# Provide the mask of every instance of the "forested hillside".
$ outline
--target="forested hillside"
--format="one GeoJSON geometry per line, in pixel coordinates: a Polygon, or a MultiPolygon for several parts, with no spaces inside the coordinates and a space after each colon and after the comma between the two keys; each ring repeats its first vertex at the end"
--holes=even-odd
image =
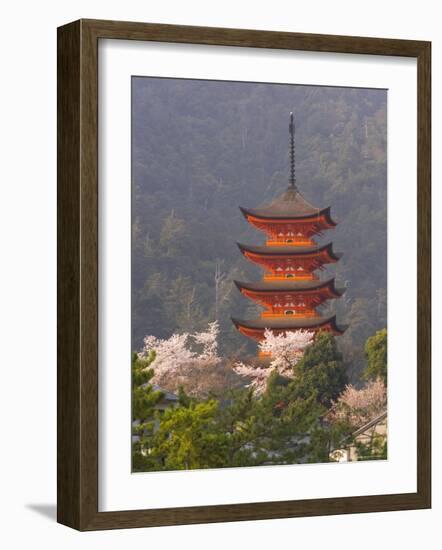
{"type": "Polygon", "coordinates": [[[337,228],[324,234],[323,241],[333,240],[335,250],[344,254],[341,260],[329,269],[347,289],[343,299],[331,302],[329,308],[338,312],[338,322],[351,325],[338,342],[348,366],[349,379],[356,379],[364,366],[363,348],[366,339],[387,324],[387,251],[386,216],[387,198],[386,177],[387,91],[378,90],[141,78],[132,80],[133,151],[132,344],[134,350],[140,349],[145,334],[167,339],[175,332],[201,330],[218,315],[221,331],[220,352],[227,356],[255,353],[256,346],[237,332],[230,320],[230,316],[245,318],[256,315],[255,306],[239,294],[232,279],[251,280],[260,278],[260,270],[244,260],[235,242],[262,243],[263,235],[249,227],[239,210],[239,206],[254,207],[273,198],[286,188],[288,180],[288,132],[289,112],[294,111],[296,128],[296,183],[307,200],[317,207],[331,206],[337,228]],[[218,301],[215,289],[218,270],[218,301]]]}

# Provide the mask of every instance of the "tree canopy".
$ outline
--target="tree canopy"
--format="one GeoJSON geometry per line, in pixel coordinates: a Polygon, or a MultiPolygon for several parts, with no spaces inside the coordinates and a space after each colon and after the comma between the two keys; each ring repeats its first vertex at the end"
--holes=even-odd
{"type": "Polygon", "coordinates": [[[365,351],[367,359],[367,366],[364,372],[364,377],[367,379],[375,379],[379,377],[386,383],[387,381],[387,329],[381,329],[383,330],[377,331],[375,335],[368,338],[365,347],[365,351]]]}
{"type": "Polygon", "coordinates": [[[336,340],[330,333],[323,332],[318,334],[314,343],[306,349],[304,355],[295,367],[295,377],[291,385],[296,396],[304,398],[314,395],[317,401],[322,405],[329,407],[342,391],[348,381],[342,355],[338,350],[336,340]]]}

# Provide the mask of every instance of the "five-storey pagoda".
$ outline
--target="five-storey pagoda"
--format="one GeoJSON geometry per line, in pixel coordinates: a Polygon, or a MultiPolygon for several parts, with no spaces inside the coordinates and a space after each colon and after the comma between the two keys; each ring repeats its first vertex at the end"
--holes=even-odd
{"type": "Polygon", "coordinates": [[[264,271],[263,279],[258,282],[234,282],[241,293],[265,308],[259,318],[248,320],[231,319],[242,334],[258,341],[263,340],[266,327],[276,333],[303,329],[315,332],[322,330],[329,331],[336,335],[342,334],[346,328],[337,325],[335,315],[324,317],[316,309],[327,300],[341,297],[345,289],[336,287],[334,278],[320,280],[316,272],[324,269],[324,265],[337,262],[341,256],[333,251],[332,243],[318,246],[313,237],[337,225],[330,216],[330,207],[317,209],[306,201],[296,186],[293,113],[290,113],[290,182],[286,191],[269,204],[253,209],[240,208],[247,221],[253,226],[266,234],[267,240],[264,246],[257,246],[238,244],[240,250],[247,259],[261,266],[264,271]]]}

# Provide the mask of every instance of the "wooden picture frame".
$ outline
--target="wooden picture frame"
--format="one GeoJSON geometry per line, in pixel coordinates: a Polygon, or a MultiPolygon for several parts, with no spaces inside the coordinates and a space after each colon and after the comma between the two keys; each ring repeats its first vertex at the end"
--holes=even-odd
{"type": "Polygon", "coordinates": [[[80,530],[90,530],[217,522],[429,508],[431,504],[430,393],[430,252],[431,86],[430,82],[431,46],[430,42],[372,38],[228,29],[94,20],[80,20],[58,28],[58,394],[58,522],[80,530]],[[98,512],[98,161],[98,43],[99,39],[132,40],[339,53],[413,57],[417,59],[418,75],[418,199],[418,282],[417,471],[417,493],[221,505],[108,512],[98,512]]]}

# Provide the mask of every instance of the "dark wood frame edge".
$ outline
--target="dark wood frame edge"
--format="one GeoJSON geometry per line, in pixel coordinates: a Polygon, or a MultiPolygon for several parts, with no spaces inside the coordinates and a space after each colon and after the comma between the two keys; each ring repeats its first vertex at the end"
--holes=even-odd
{"type": "Polygon", "coordinates": [[[58,95],[57,228],[58,234],[57,379],[57,518],[59,522],[79,530],[91,530],[231,521],[431,508],[431,228],[431,42],[419,41],[215,28],[94,20],[80,20],[58,28],[58,95]],[[102,38],[316,51],[416,57],[418,67],[418,386],[417,390],[418,418],[417,435],[418,449],[417,493],[290,501],[107,512],[98,512],[98,188],[98,124],[98,40],[102,38]]]}

